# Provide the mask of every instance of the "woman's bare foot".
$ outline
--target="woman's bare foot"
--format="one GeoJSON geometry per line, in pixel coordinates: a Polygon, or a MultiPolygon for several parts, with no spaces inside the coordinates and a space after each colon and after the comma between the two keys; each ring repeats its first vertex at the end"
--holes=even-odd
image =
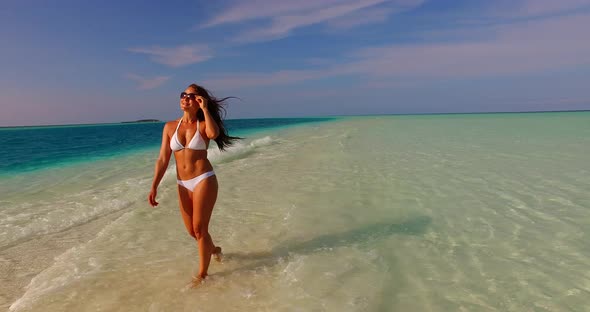
{"type": "Polygon", "coordinates": [[[195,288],[199,287],[205,282],[206,276],[203,277],[199,275],[195,276],[194,275],[190,284],[190,288],[195,288]]]}
{"type": "Polygon", "coordinates": [[[216,246],[213,251],[212,255],[215,261],[216,261],[221,263],[223,259],[222,247],[216,246]]]}

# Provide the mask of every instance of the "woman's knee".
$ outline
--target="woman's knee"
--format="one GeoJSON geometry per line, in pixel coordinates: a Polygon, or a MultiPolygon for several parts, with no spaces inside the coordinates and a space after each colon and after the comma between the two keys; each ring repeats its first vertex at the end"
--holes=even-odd
{"type": "Polygon", "coordinates": [[[188,232],[190,236],[196,239],[197,238],[193,229],[190,229],[188,232]]]}
{"type": "Polygon", "coordinates": [[[208,227],[201,224],[196,224],[194,227],[194,237],[198,240],[202,238],[205,238],[208,233],[208,227]]]}

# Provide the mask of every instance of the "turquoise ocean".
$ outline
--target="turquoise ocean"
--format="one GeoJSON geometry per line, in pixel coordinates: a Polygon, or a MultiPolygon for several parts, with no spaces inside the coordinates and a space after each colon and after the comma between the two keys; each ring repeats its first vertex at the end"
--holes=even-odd
{"type": "Polygon", "coordinates": [[[230,134],[245,138],[222,154],[211,144],[209,155],[221,186],[209,229],[216,244],[224,247],[224,263],[211,262],[209,279],[197,290],[186,287],[199,267],[197,245],[185,231],[179,210],[173,158],[159,188],[157,209],[146,203],[164,123],[137,123],[67,126],[0,128],[0,309],[14,311],[590,311],[590,112],[554,112],[544,113],[451,114],[228,120],[230,134]]]}

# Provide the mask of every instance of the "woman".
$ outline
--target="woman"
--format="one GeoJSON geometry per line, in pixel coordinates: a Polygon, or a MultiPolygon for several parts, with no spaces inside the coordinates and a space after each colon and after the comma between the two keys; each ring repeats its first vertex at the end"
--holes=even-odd
{"type": "Polygon", "coordinates": [[[180,119],[166,123],[163,130],[161,149],[155,165],[154,179],[148,199],[151,206],[158,206],[156,199],[158,186],[167,168],[172,152],[175,156],[179,199],[181,214],[187,230],[191,236],[197,240],[198,245],[200,266],[198,275],[193,278],[193,285],[197,287],[207,276],[207,271],[212,255],[217,261],[221,261],[221,247],[215,246],[208,231],[208,227],[213,208],[216,201],[218,190],[218,183],[211,164],[207,158],[207,149],[210,140],[215,140],[221,152],[239,138],[229,136],[224,126],[220,113],[225,111],[222,104],[227,98],[219,100],[211,96],[207,90],[195,84],[191,84],[185,91],[180,94],[180,107],[184,113],[180,119]]]}

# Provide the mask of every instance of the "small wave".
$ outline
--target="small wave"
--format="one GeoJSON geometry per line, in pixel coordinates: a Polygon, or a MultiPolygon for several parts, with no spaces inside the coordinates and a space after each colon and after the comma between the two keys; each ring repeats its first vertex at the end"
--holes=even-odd
{"type": "Polygon", "coordinates": [[[87,258],[87,250],[93,242],[110,232],[115,227],[126,222],[134,212],[133,210],[125,213],[114,220],[96,234],[94,238],[81,245],[78,245],[69,249],[55,258],[54,263],[31,279],[29,283],[25,288],[25,293],[10,305],[9,311],[20,311],[29,309],[36,301],[45,295],[70,283],[85,276],[94,274],[103,270],[100,263],[97,262],[95,258],[87,258]]]}
{"type": "Polygon", "coordinates": [[[246,143],[239,142],[234,145],[227,148],[224,152],[220,152],[217,148],[211,149],[208,152],[208,157],[212,162],[217,163],[223,163],[228,162],[239,159],[244,158],[252,154],[259,148],[272,145],[277,143],[278,141],[270,136],[266,136],[246,143]]]}
{"type": "MultiPolygon", "coordinates": [[[[149,188],[152,179],[143,168],[133,172],[128,172],[124,170],[116,171],[127,163],[122,162],[111,168],[104,169],[86,167],[87,171],[77,175],[69,171],[59,172],[63,178],[59,184],[50,184],[50,177],[39,177],[42,182],[38,185],[39,190],[25,191],[4,202],[0,215],[0,240],[0,247],[10,246],[33,237],[62,231],[91,221],[114,212],[125,210],[138,202],[143,202],[149,188]]],[[[172,179],[175,175],[175,166],[171,166],[162,179],[172,179]]]]}
{"type": "MultiPolygon", "coordinates": [[[[44,203],[40,199],[36,204],[40,212],[23,212],[16,215],[6,217],[0,223],[5,229],[4,233],[0,233],[0,246],[8,246],[37,235],[43,235],[61,231],[93,220],[107,214],[125,209],[135,201],[115,198],[109,198],[100,194],[87,194],[86,196],[96,203],[85,203],[78,201],[80,199],[66,200],[61,199],[54,202],[44,203]]],[[[24,203],[16,207],[22,207],[24,211],[31,210],[26,208],[31,203],[24,203]]],[[[85,196],[83,193],[78,193],[80,197],[85,196]]]]}

